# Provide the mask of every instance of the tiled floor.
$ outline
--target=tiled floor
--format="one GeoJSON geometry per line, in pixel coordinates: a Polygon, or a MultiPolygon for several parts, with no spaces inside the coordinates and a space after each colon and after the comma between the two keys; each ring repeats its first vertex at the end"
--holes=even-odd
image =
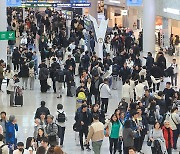
{"type": "MultiPolygon", "coordinates": [[[[47,107],[51,110],[51,114],[55,115],[56,111],[56,105],[61,102],[64,106],[65,111],[67,114],[68,119],[66,127],[65,141],[63,150],[69,154],[84,154],[88,153],[90,154],[94,152],[81,151],[79,146],[76,145],[75,138],[75,134],[72,129],[72,126],[74,122],[75,104],[75,98],[67,98],[65,94],[66,93],[65,89],[64,92],[63,96],[61,99],[57,99],[55,94],[51,91],[45,94],[41,94],[39,89],[40,85],[38,80],[36,80],[35,85],[35,90],[31,91],[29,90],[25,90],[24,93],[24,106],[22,107],[10,108],[9,105],[9,96],[4,93],[0,93],[0,111],[6,111],[8,115],[12,114],[16,115],[19,126],[18,139],[18,141],[25,141],[27,137],[32,136],[33,132],[33,125],[34,125],[33,121],[34,115],[36,108],[40,106],[40,101],[44,100],[47,104],[47,107]]],[[[115,108],[117,107],[121,97],[121,83],[122,82],[118,81],[118,90],[112,92],[113,97],[110,99],[109,104],[108,115],[112,114],[113,113],[115,108]]],[[[105,138],[103,143],[102,150],[101,154],[107,154],[109,153],[108,149],[109,143],[107,138],[105,138]]],[[[144,144],[143,148],[143,152],[146,154],[150,154],[151,152],[150,148],[145,145],[147,144],[144,144]]],[[[161,83],[161,88],[162,90],[165,84],[165,83],[161,83]]],[[[178,58],[179,67],[180,65],[180,58],[178,58]]],[[[3,85],[3,89],[5,92],[5,85],[3,85]]],[[[172,60],[172,57],[168,58],[172,60]]],[[[178,145],[180,146],[180,141],[178,145]]],[[[173,153],[176,154],[176,152],[173,153]]]]}

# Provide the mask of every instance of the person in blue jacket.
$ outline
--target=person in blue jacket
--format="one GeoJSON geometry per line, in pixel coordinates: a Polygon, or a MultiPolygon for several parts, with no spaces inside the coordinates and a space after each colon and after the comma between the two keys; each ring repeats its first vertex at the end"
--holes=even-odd
{"type": "Polygon", "coordinates": [[[10,153],[11,154],[11,153],[16,147],[17,141],[16,137],[16,133],[18,130],[18,125],[15,123],[17,122],[15,117],[14,115],[10,115],[9,120],[7,124],[6,131],[6,143],[9,145],[10,153]]]}

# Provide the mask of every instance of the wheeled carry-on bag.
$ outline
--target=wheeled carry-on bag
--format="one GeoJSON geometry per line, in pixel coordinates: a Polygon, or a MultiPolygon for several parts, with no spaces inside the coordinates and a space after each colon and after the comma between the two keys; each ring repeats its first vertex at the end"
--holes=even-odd
{"type": "Polygon", "coordinates": [[[17,87],[15,91],[15,105],[23,106],[23,96],[22,89],[18,87],[17,87]]]}

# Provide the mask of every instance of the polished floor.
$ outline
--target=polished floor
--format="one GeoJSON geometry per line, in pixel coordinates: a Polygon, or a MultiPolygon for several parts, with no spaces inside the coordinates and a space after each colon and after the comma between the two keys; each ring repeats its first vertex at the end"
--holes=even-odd
{"type": "MultiPolygon", "coordinates": [[[[40,93],[40,91],[39,87],[40,87],[38,79],[36,79],[35,84],[35,89],[32,91],[28,89],[24,91],[24,103],[23,107],[9,107],[9,95],[5,94],[6,86],[5,84],[3,84],[3,88],[4,93],[0,92],[0,112],[2,111],[6,111],[8,116],[11,115],[16,115],[18,126],[19,124],[19,130],[17,135],[18,141],[22,141],[25,142],[26,138],[33,135],[34,117],[35,112],[37,107],[39,107],[42,100],[46,101],[46,105],[50,110],[51,114],[54,115],[56,114],[56,106],[58,103],[62,103],[64,105],[64,109],[67,115],[68,119],[67,123],[66,124],[66,129],[65,140],[63,150],[68,154],[90,154],[94,152],[90,151],[90,152],[86,151],[81,151],[80,148],[75,141],[75,134],[73,131],[72,126],[74,122],[75,108],[75,98],[67,98],[65,94],[66,94],[66,89],[64,89],[64,93],[62,98],[57,100],[56,95],[57,94],[54,94],[52,90],[45,94],[40,93]]],[[[118,81],[118,90],[112,92],[113,97],[111,98],[109,102],[108,115],[111,115],[117,107],[119,102],[121,98],[121,81],[118,81]]],[[[105,138],[103,143],[102,150],[101,154],[108,154],[109,145],[108,138],[105,138]]],[[[144,144],[143,148],[143,152],[146,154],[151,154],[151,152],[150,148],[145,145],[147,144],[144,144]]],[[[161,89],[163,89],[165,85],[165,82],[161,84],[161,89]]],[[[168,61],[170,62],[172,58],[173,57],[168,57],[168,61]]],[[[180,58],[178,58],[178,63],[180,67],[180,58]]],[[[180,150],[180,138],[178,144],[180,150]]],[[[173,152],[173,154],[177,154],[180,152],[173,152]]],[[[169,80],[170,79],[165,79],[165,81],[169,80]]],[[[78,79],[77,77],[77,81],[79,81],[78,79]]]]}

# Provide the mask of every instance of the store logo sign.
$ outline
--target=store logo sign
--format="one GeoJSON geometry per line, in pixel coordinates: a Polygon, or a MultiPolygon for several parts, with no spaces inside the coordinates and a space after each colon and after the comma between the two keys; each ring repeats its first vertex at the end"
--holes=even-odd
{"type": "Polygon", "coordinates": [[[180,10],[171,8],[165,8],[163,9],[165,13],[175,14],[176,15],[180,15],[180,10]]]}

